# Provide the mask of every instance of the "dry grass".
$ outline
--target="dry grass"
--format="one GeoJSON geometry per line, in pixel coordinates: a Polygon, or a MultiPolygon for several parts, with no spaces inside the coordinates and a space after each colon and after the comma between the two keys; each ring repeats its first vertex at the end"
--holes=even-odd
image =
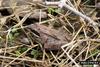
{"type": "MultiPolygon", "coordinates": [[[[100,33],[99,26],[100,18],[96,15],[100,13],[97,9],[96,10],[94,4],[91,5],[91,3],[97,3],[97,0],[93,0],[95,1],[93,2],[90,0],[83,0],[85,1],[79,0],[67,0],[67,4],[69,5],[62,5],[67,7],[65,8],[61,8],[57,7],[57,5],[58,1],[55,6],[54,3],[52,7],[52,5],[47,6],[43,4],[39,3],[35,4],[36,3],[27,2],[31,5],[22,5],[18,6],[17,7],[16,2],[12,2],[11,6],[7,7],[2,7],[1,5],[0,10],[1,10],[4,8],[11,8],[13,9],[13,13],[11,15],[3,16],[0,17],[0,67],[23,67],[81,67],[79,60],[80,61],[100,61],[100,33]],[[48,25],[49,27],[57,29],[63,27],[63,29],[67,31],[72,37],[71,41],[61,47],[61,50],[55,51],[48,51],[44,49],[43,50],[43,45],[35,40],[33,34],[38,37],[38,35],[34,34],[31,30],[27,29],[27,25],[31,24],[30,23],[30,21],[26,21],[32,13],[32,12],[37,9],[40,11],[40,15],[38,20],[31,19],[33,25],[34,22],[36,22],[42,24],[48,25]],[[47,12],[48,18],[42,19],[41,17],[41,11],[43,11],[47,12]],[[26,14],[20,20],[19,14],[24,12],[28,13],[26,14]],[[23,37],[27,39],[23,41],[27,41],[27,40],[31,43],[24,43],[20,41],[24,38],[23,37]],[[52,13],[51,13],[47,11],[50,7],[51,9],[52,13]],[[54,12],[52,11],[54,9],[60,10],[60,12],[55,10],[54,11],[54,12]],[[53,13],[56,13],[57,15],[52,14],[53,13]],[[13,21],[10,20],[12,19],[13,21]],[[33,5],[35,6],[32,6],[33,5]]],[[[0,6],[2,2],[3,1],[0,1],[0,6]]],[[[10,0],[12,1],[14,0],[10,0]]],[[[52,4],[51,2],[50,4],[52,4]]],[[[99,67],[99,65],[97,66],[99,67]]]]}

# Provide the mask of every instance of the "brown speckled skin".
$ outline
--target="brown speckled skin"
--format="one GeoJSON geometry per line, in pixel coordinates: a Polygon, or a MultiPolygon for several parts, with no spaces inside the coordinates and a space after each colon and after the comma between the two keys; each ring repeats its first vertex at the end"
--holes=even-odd
{"type": "Polygon", "coordinates": [[[44,49],[49,50],[60,50],[62,45],[66,44],[67,43],[71,40],[71,36],[66,32],[66,33],[59,32],[58,30],[52,29],[46,26],[36,23],[37,24],[32,24],[27,27],[38,32],[40,35],[41,42],[44,44],[44,49]]]}

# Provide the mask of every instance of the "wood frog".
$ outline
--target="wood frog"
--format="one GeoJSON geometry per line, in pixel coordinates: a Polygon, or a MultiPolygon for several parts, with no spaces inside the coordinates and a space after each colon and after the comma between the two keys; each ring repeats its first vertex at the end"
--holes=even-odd
{"type": "Polygon", "coordinates": [[[28,26],[29,29],[34,30],[38,32],[40,36],[38,37],[41,39],[41,43],[44,44],[44,49],[49,50],[60,50],[62,45],[66,44],[67,43],[71,40],[72,36],[69,35],[67,31],[58,30],[50,28],[42,24],[36,23],[34,24],[32,24],[28,26]]]}

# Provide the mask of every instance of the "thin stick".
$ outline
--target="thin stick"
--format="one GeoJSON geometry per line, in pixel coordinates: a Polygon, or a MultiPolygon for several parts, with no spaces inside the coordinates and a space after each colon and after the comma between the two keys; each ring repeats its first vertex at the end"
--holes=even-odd
{"type": "Polygon", "coordinates": [[[25,61],[34,62],[42,62],[44,61],[33,59],[20,58],[17,59],[13,57],[1,56],[0,57],[0,58],[7,59],[15,60],[14,59],[21,61],[25,61]]]}
{"type": "Polygon", "coordinates": [[[89,17],[76,10],[77,9],[73,8],[66,4],[63,5],[63,6],[75,13],[77,15],[78,15],[88,21],[89,21],[90,24],[96,25],[96,23],[89,17]]]}
{"type": "Polygon", "coordinates": [[[58,7],[63,8],[64,7],[68,9],[77,15],[83,18],[88,21],[89,21],[89,23],[94,25],[95,26],[98,24],[95,22],[89,17],[83,14],[74,8],[70,6],[67,4],[66,5],[66,0],[61,0],[57,2],[50,2],[46,1],[45,4],[48,5],[54,4],[60,6],[58,7]]]}
{"type": "Polygon", "coordinates": [[[68,57],[76,66],[76,67],[80,67],[70,55],[62,48],[62,49],[64,52],[68,57]]]}
{"type": "Polygon", "coordinates": [[[34,47],[36,46],[34,46],[28,49],[16,58],[14,59],[5,66],[3,67],[7,67],[19,58],[30,50],[34,47]]]}

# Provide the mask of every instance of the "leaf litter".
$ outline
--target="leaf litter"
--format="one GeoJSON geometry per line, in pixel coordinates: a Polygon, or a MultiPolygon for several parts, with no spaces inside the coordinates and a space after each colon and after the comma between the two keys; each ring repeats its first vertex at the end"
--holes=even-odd
{"type": "MultiPolygon", "coordinates": [[[[0,56],[0,65],[2,65],[4,67],[10,66],[11,67],[17,67],[15,66],[24,67],[42,67],[40,66],[45,67],[73,67],[77,66],[78,67],[82,66],[79,61],[95,61],[100,61],[99,57],[100,49],[100,35],[99,37],[100,31],[96,32],[93,26],[89,25],[88,21],[85,20],[79,16],[78,16],[74,13],[68,9],[62,8],[61,10],[57,5],[54,5],[54,0],[47,1],[46,3],[53,2],[49,5],[46,5],[44,0],[1,0],[0,3],[0,51],[1,49],[0,56]],[[25,16],[29,13],[30,13],[28,17],[25,16]],[[13,30],[16,30],[14,33],[13,30]],[[24,22],[23,20],[24,17],[24,22]]],[[[74,0],[68,0],[66,3],[80,12],[89,17],[94,21],[97,23],[100,23],[100,15],[99,0],[74,0]]],[[[59,0],[56,0],[56,2],[57,4],[59,0]]]]}

